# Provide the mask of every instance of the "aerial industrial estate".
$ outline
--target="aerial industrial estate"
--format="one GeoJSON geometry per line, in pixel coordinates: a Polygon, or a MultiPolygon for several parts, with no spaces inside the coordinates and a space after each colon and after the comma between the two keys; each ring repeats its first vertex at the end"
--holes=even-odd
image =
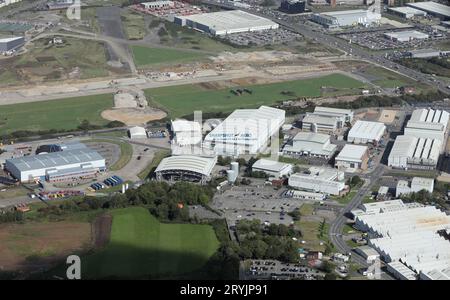
{"type": "Polygon", "coordinates": [[[56,0],[0,1],[0,279],[119,279],[326,280],[450,280],[450,127],[450,7],[447,1],[391,1],[282,0],[198,1],[56,0]],[[79,257],[82,268],[71,277],[67,271],[67,256],[79,257]]]}

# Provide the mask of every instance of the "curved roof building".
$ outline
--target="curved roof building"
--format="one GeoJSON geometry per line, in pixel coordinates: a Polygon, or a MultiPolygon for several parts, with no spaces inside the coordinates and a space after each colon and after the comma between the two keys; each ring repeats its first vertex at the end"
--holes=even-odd
{"type": "Polygon", "coordinates": [[[180,181],[198,182],[204,184],[211,179],[211,175],[213,168],[217,161],[217,157],[209,158],[187,155],[181,155],[179,156],[172,156],[163,159],[155,170],[157,180],[180,181]]]}

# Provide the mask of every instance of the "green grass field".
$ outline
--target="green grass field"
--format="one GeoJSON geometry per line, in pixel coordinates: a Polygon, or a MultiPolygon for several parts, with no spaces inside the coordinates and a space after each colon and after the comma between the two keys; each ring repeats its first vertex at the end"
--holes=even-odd
{"type": "Polygon", "coordinates": [[[203,112],[229,112],[239,108],[254,108],[264,105],[271,105],[281,100],[291,99],[297,97],[314,97],[325,96],[328,94],[321,92],[321,87],[334,88],[336,90],[350,94],[360,94],[360,88],[364,87],[363,83],[347,76],[339,74],[332,74],[323,77],[283,82],[261,85],[245,86],[252,90],[252,94],[245,93],[240,96],[236,96],[230,92],[231,88],[217,90],[209,89],[205,89],[197,85],[191,85],[175,86],[151,89],[145,91],[147,98],[155,105],[165,110],[172,118],[192,114],[194,110],[203,110],[203,112]],[[284,95],[280,93],[284,91],[288,91],[293,92],[289,95],[284,95]]]}
{"type": "Polygon", "coordinates": [[[212,227],[207,225],[177,224],[165,224],[161,223],[149,213],[147,209],[137,207],[129,208],[112,211],[113,220],[110,243],[106,248],[83,259],[82,270],[82,278],[104,278],[110,276],[115,276],[123,278],[130,278],[148,275],[171,275],[182,274],[194,271],[202,267],[218,248],[219,243],[212,227]]]}
{"type": "Polygon", "coordinates": [[[175,63],[181,63],[204,58],[205,54],[202,53],[185,51],[172,49],[156,48],[152,48],[141,46],[132,45],[131,48],[134,58],[135,64],[139,67],[158,64],[175,63]]]}
{"type": "Polygon", "coordinates": [[[85,119],[89,120],[91,124],[103,125],[109,122],[102,118],[100,114],[104,110],[113,107],[113,97],[110,93],[100,95],[79,97],[57,100],[7,105],[0,106],[0,133],[7,133],[20,130],[28,130],[33,131],[55,129],[75,129],[85,119]]]}

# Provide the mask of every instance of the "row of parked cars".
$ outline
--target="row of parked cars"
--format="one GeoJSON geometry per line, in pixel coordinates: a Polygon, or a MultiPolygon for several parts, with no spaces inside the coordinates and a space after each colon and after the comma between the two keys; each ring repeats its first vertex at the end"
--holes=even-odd
{"type": "Polygon", "coordinates": [[[90,187],[94,190],[96,191],[99,190],[106,188],[107,186],[110,187],[116,186],[121,184],[125,181],[119,177],[115,175],[111,177],[110,177],[103,181],[103,183],[97,182],[91,185],[90,187]]]}

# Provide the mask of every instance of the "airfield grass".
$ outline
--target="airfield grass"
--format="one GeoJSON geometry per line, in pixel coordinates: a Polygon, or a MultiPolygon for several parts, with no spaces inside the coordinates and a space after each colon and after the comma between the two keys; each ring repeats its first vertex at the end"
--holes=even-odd
{"type": "Polygon", "coordinates": [[[159,48],[153,48],[142,46],[132,45],[131,47],[134,58],[135,63],[138,67],[142,67],[151,65],[169,63],[181,63],[204,58],[206,54],[200,53],[173,49],[159,48]]]}
{"type": "Polygon", "coordinates": [[[101,111],[113,107],[113,98],[112,94],[102,94],[100,95],[88,96],[28,103],[5,105],[0,106],[0,133],[10,133],[14,131],[25,130],[33,131],[54,129],[61,130],[67,130],[76,129],[84,119],[88,120],[92,124],[103,125],[109,122],[101,117],[101,111]]]}
{"type": "Polygon", "coordinates": [[[133,12],[127,11],[123,13],[122,12],[121,18],[124,30],[126,35],[128,39],[133,40],[140,40],[144,38],[146,33],[144,17],[140,14],[133,12]]]}
{"type": "Polygon", "coordinates": [[[291,99],[298,97],[314,97],[327,96],[327,93],[322,91],[320,87],[337,90],[351,94],[358,94],[360,88],[365,87],[363,83],[347,76],[340,74],[332,74],[325,76],[316,78],[282,82],[261,85],[245,86],[241,87],[251,89],[253,94],[244,93],[240,96],[236,96],[229,91],[234,88],[214,89],[205,89],[198,85],[188,85],[165,87],[145,90],[145,93],[151,104],[156,106],[166,111],[172,118],[192,114],[194,110],[201,110],[204,112],[229,112],[239,108],[254,108],[264,105],[271,105],[279,101],[291,99]],[[282,94],[283,91],[292,92],[288,95],[282,94]]]}
{"type": "Polygon", "coordinates": [[[162,224],[144,208],[133,207],[112,211],[113,220],[109,244],[102,250],[85,258],[82,267],[82,277],[87,278],[103,278],[111,276],[116,276],[122,278],[134,278],[147,275],[154,276],[182,274],[190,272],[202,267],[218,248],[219,243],[212,227],[207,225],[181,224],[162,224]]]}

